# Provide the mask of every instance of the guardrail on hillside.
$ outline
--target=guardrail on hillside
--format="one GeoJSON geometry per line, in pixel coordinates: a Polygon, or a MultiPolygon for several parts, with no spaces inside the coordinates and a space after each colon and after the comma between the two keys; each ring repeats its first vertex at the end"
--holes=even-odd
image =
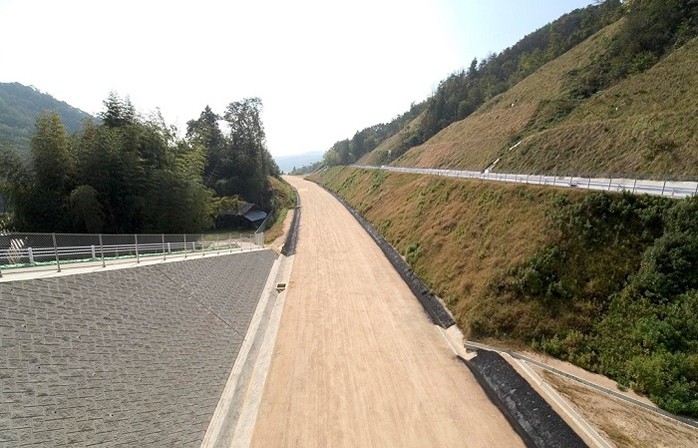
{"type": "Polygon", "coordinates": [[[241,251],[264,246],[264,231],[256,233],[177,234],[75,234],[53,233],[0,233],[0,277],[16,269],[43,266],[60,272],[63,265],[88,262],[99,262],[104,267],[108,264],[135,260],[137,264],[145,257],[161,257],[166,260],[168,256],[178,255],[185,257],[199,254],[203,256],[210,252],[241,251]]]}
{"type": "Polygon", "coordinates": [[[684,198],[698,194],[698,181],[666,181],[619,178],[600,178],[565,176],[555,176],[499,173],[442,169],[397,167],[391,166],[375,166],[351,165],[356,168],[418,174],[425,174],[448,177],[463,178],[524,184],[579,188],[592,190],[621,192],[625,191],[634,194],[645,194],[656,195],[674,198],[684,198]]]}

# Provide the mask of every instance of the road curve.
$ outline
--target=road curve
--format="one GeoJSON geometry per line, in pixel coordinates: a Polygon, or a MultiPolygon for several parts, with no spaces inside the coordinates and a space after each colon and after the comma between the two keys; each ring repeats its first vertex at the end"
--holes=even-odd
{"type": "Polygon", "coordinates": [[[320,187],[298,178],[287,178],[300,193],[302,207],[298,245],[282,318],[252,440],[252,446],[267,447],[388,447],[458,446],[463,447],[524,447],[523,442],[487,397],[467,368],[456,359],[446,342],[430,321],[418,302],[376,245],[344,207],[320,187]]]}

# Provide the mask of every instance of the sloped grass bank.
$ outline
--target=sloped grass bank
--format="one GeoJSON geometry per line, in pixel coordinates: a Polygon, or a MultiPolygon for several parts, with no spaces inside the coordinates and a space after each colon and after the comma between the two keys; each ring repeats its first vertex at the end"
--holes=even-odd
{"type": "Polygon", "coordinates": [[[474,339],[491,337],[517,341],[618,380],[622,384],[646,395],[670,412],[698,416],[698,199],[676,201],[644,196],[614,195],[520,185],[510,185],[346,168],[335,168],[316,175],[314,179],[338,194],[363,214],[404,257],[422,279],[445,300],[466,336],[474,339]]]}

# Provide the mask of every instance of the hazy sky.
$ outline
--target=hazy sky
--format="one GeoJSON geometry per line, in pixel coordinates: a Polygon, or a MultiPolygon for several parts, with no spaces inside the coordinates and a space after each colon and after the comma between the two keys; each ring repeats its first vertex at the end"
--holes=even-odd
{"type": "Polygon", "coordinates": [[[129,95],[138,110],[145,113],[159,107],[168,122],[184,130],[187,121],[197,117],[207,104],[220,114],[229,102],[256,95],[263,99],[268,148],[276,156],[328,149],[335,141],[347,138],[366,126],[389,120],[408,109],[411,103],[427,98],[441,79],[492,52],[499,52],[527,34],[571,10],[588,5],[592,0],[354,0],[350,1],[314,0],[199,0],[195,1],[123,0],[110,2],[91,0],[0,0],[0,82],[18,82],[35,87],[92,114],[98,113],[111,89],[123,96],[129,95]]]}

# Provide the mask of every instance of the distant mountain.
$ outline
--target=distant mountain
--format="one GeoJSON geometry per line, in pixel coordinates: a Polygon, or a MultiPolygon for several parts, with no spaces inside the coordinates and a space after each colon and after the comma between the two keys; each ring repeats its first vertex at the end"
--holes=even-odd
{"type": "Polygon", "coordinates": [[[315,151],[296,155],[286,156],[276,156],[274,159],[278,165],[281,171],[287,173],[291,171],[295,168],[299,168],[322,160],[323,156],[323,151],[315,151]]]}
{"type": "Polygon", "coordinates": [[[85,118],[92,118],[89,114],[34,88],[17,83],[0,83],[0,144],[14,149],[23,156],[29,155],[30,138],[34,131],[35,122],[39,115],[48,111],[55,111],[60,115],[64,125],[69,133],[77,131],[85,118]]]}

